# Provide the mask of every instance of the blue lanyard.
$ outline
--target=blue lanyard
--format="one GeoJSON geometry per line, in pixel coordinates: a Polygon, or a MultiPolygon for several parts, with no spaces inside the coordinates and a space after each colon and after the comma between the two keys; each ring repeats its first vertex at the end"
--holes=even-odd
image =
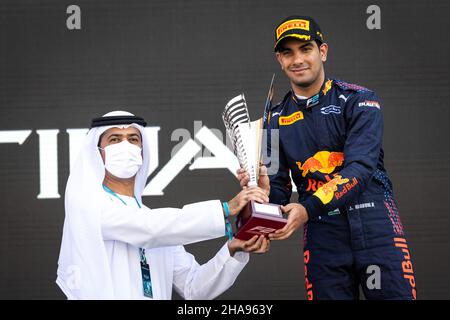
{"type": "MultiPolygon", "coordinates": [[[[113,191],[111,189],[104,185],[102,185],[104,190],[117,198],[125,205],[127,205],[126,202],[113,191]]],[[[141,208],[141,206],[139,202],[138,201],[134,195],[134,198],[139,208],[141,208]]]]}
{"type": "MultiPolygon", "coordinates": [[[[140,257],[141,273],[142,277],[143,291],[144,296],[151,298],[153,298],[153,292],[151,278],[150,269],[146,259],[145,250],[146,249],[140,248],[139,247],[140,257]]],[[[126,202],[113,191],[109,188],[107,186],[103,185],[103,189],[118,199],[125,205],[127,205],[126,202]]],[[[134,195],[134,198],[139,208],[141,208],[142,207],[134,195]]]]}
{"type": "MultiPolygon", "coordinates": [[[[120,197],[112,190],[106,186],[104,185],[102,185],[104,190],[112,195],[118,199],[125,205],[127,205],[125,201],[120,197]]],[[[145,249],[141,248],[139,248],[140,252],[140,258],[143,263],[147,264],[147,262],[145,254],[145,249]]],[[[134,198],[139,208],[141,208],[142,207],[134,195],[134,198]]]]}

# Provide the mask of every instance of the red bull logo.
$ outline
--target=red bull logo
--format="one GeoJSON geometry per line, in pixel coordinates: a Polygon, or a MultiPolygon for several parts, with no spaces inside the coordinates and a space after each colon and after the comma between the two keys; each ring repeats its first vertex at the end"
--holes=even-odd
{"type": "Polygon", "coordinates": [[[411,293],[414,300],[416,300],[417,296],[417,293],[415,280],[410,254],[407,243],[406,244],[406,239],[402,238],[394,238],[394,240],[395,246],[401,250],[403,255],[402,267],[403,273],[404,278],[406,279],[411,287],[411,293]]]}
{"type": "Polygon", "coordinates": [[[358,184],[356,177],[354,177],[351,182],[347,183],[343,186],[342,190],[338,192],[335,192],[335,197],[337,200],[343,197],[344,196],[352,189],[358,184]]]}
{"type": "Polygon", "coordinates": [[[309,178],[308,181],[308,186],[306,190],[306,191],[310,191],[315,192],[320,188],[326,183],[329,181],[331,181],[331,177],[329,175],[325,175],[325,177],[326,181],[319,181],[315,179],[309,178]]]}
{"type": "Polygon", "coordinates": [[[305,177],[309,172],[313,173],[317,171],[325,174],[329,174],[333,172],[336,168],[343,165],[344,161],[344,154],[341,152],[318,151],[314,156],[307,159],[303,164],[300,162],[296,162],[298,167],[302,172],[302,176],[305,177]]]}
{"type": "MultiPolygon", "coordinates": [[[[335,177],[330,181],[325,184],[314,193],[314,196],[318,197],[324,205],[330,202],[331,202],[339,185],[345,184],[349,182],[349,178],[343,178],[339,175],[335,175],[335,177]]],[[[355,185],[357,182],[356,178],[354,178],[355,182],[354,181],[355,185]]],[[[350,188],[353,188],[354,184],[353,186],[350,188]]]]}

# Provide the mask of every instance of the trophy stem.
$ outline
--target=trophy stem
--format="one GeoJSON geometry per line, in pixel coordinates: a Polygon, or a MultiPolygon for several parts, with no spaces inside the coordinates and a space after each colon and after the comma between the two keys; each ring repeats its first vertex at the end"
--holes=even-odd
{"type": "Polygon", "coordinates": [[[248,187],[257,187],[258,185],[256,181],[249,181],[248,183],[248,187]]]}

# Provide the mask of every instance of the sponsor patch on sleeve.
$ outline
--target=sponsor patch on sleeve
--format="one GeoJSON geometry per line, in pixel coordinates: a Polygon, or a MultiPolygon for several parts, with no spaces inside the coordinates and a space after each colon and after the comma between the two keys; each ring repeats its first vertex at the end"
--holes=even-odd
{"type": "Polygon", "coordinates": [[[358,105],[360,107],[371,107],[375,108],[380,109],[380,105],[378,101],[366,100],[365,101],[359,102],[358,105]]]}

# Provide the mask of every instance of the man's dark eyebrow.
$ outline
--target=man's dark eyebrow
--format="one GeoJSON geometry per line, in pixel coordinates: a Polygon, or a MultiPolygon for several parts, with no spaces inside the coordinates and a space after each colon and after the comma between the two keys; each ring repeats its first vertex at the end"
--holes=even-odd
{"type": "MultiPolygon", "coordinates": [[[[108,139],[112,137],[122,137],[125,135],[118,133],[113,133],[107,136],[108,139]]],[[[129,133],[131,134],[127,134],[127,137],[137,136],[140,137],[140,134],[136,133],[129,133]]]]}
{"type": "MultiPolygon", "coordinates": [[[[305,43],[299,46],[300,49],[305,48],[311,46],[313,46],[313,43],[312,42],[308,42],[306,43],[305,43]]],[[[292,51],[292,49],[284,47],[281,47],[280,53],[281,52],[288,51],[292,51]]]]}
{"type": "Polygon", "coordinates": [[[109,135],[106,137],[109,139],[112,137],[121,137],[124,135],[117,133],[113,133],[109,135]]]}
{"type": "Polygon", "coordinates": [[[312,42],[307,42],[309,43],[306,43],[300,46],[300,48],[304,48],[308,46],[312,46],[313,45],[312,42]]]}
{"type": "Polygon", "coordinates": [[[140,134],[136,133],[131,133],[126,136],[131,137],[136,136],[140,138],[140,134]]]}
{"type": "Polygon", "coordinates": [[[291,51],[292,51],[292,49],[284,47],[281,47],[280,52],[291,51]]]}

